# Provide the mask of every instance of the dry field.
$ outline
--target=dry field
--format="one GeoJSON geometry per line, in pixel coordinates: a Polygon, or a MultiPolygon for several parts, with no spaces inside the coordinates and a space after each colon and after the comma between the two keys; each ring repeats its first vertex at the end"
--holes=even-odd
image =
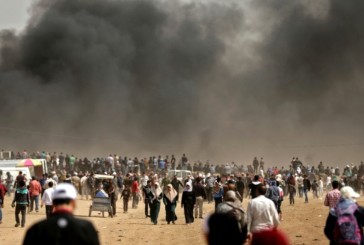
{"type": "MultiPolygon", "coordinates": [[[[75,213],[78,217],[92,221],[99,233],[100,240],[101,244],[131,244],[135,245],[142,244],[170,244],[173,239],[173,244],[178,245],[206,244],[202,233],[203,219],[197,219],[193,225],[185,225],[184,221],[183,210],[179,205],[177,208],[177,213],[178,219],[175,225],[168,225],[164,219],[165,213],[163,203],[161,206],[161,211],[159,217],[158,225],[152,225],[149,219],[145,218],[144,213],[144,204],[139,205],[139,209],[129,209],[128,213],[124,214],[122,210],[122,202],[118,199],[117,206],[117,216],[113,218],[106,217],[104,218],[97,212],[93,212],[92,217],[88,217],[88,211],[91,200],[77,200],[78,207],[75,213]]],[[[282,209],[284,216],[282,221],[280,227],[288,236],[292,244],[302,244],[313,245],[329,244],[323,233],[323,229],[328,212],[328,208],[323,205],[323,199],[317,199],[313,200],[310,194],[309,204],[305,204],[303,199],[297,198],[295,206],[290,206],[286,198],[282,205],[282,209]]],[[[38,213],[31,213],[27,215],[27,220],[25,228],[15,228],[14,209],[10,208],[11,199],[6,196],[5,205],[3,212],[3,224],[0,224],[0,245],[16,245],[21,244],[27,228],[37,221],[45,218],[45,212],[44,208],[38,213]]],[[[205,203],[204,208],[205,216],[214,209],[214,205],[205,203]]],[[[244,200],[244,208],[246,209],[249,200],[244,200]]],[[[360,198],[359,203],[364,206],[364,198],[360,198]]]]}

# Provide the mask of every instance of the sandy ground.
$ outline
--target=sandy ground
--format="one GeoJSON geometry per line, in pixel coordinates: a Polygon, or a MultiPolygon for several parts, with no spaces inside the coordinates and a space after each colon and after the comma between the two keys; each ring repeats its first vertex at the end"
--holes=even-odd
{"type": "MultiPolygon", "coordinates": [[[[193,225],[185,225],[183,213],[183,209],[178,205],[177,212],[178,219],[175,225],[168,225],[165,220],[164,204],[161,205],[161,211],[159,215],[158,225],[151,224],[150,219],[145,218],[144,211],[144,204],[139,205],[139,209],[129,209],[129,213],[123,214],[121,199],[117,201],[117,216],[113,218],[103,217],[99,212],[93,212],[91,217],[88,216],[90,200],[77,200],[78,207],[76,211],[78,217],[92,221],[99,233],[100,240],[101,244],[171,244],[171,239],[175,245],[190,244],[206,244],[202,231],[203,223],[203,219],[197,219],[193,225]]],[[[309,204],[305,204],[303,198],[297,198],[295,206],[290,206],[287,198],[283,201],[282,208],[284,216],[279,228],[287,234],[292,244],[318,244],[329,244],[323,233],[324,226],[328,212],[328,207],[323,206],[323,199],[317,199],[313,200],[310,194],[309,204]]],[[[14,228],[15,223],[14,210],[10,205],[12,199],[7,197],[3,211],[3,224],[0,224],[0,244],[11,245],[21,244],[26,231],[35,222],[45,218],[45,212],[44,208],[37,213],[33,212],[27,215],[27,220],[25,228],[14,228]]],[[[210,204],[204,203],[204,217],[213,210],[215,204],[210,204]]],[[[244,200],[243,205],[246,210],[249,200],[244,200]]],[[[359,204],[364,205],[364,198],[359,198],[359,204]]]]}

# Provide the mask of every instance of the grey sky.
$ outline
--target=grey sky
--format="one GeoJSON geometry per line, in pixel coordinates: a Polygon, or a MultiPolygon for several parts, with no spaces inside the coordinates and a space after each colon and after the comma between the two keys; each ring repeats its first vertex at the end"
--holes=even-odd
{"type": "Polygon", "coordinates": [[[30,5],[32,1],[30,0],[0,0],[0,30],[5,29],[13,29],[20,30],[25,26],[28,16],[27,10],[30,5]]]}

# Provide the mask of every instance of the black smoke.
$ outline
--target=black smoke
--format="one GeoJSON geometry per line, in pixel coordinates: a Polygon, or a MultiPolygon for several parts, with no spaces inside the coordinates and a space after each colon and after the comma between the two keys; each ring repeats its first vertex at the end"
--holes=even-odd
{"type": "Polygon", "coordinates": [[[237,160],[249,161],[255,156],[264,156],[268,164],[284,164],[295,155],[314,163],[325,159],[336,164],[360,160],[363,143],[363,89],[363,18],[364,2],[353,0],[350,5],[338,0],[328,1],[214,1],[188,2],[184,1],[72,0],[38,1],[32,8],[32,15],[25,30],[19,34],[9,30],[1,30],[0,65],[0,143],[7,148],[26,148],[32,150],[47,150],[62,149],[78,154],[93,155],[115,153],[143,156],[148,153],[188,153],[195,158],[223,161],[237,160]]]}

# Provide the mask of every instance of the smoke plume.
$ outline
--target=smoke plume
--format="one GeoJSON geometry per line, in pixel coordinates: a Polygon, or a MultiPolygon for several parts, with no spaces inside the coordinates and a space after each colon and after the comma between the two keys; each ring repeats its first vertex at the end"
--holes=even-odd
{"type": "Polygon", "coordinates": [[[340,165],[361,160],[361,149],[364,144],[363,111],[364,93],[363,72],[364,30],[363,1],[354,0],[349,4],[339,0],[274,1],[262,0],[232,1],[98,0],[40,0],[33,5],[27,27],[20,33],[10,30],[0,30],[0,145],[4,148],[57,151],[92,156],[116,153],[123,155],[143,157],[149,154],[174,154],[178,156],[185,152],[192,159],[210,160],[217,163],[232,161],[249,164],[254,156],[264,157],[268,165],[286,165],[294,155],[315,166],[320,161],[340,165]]]}

